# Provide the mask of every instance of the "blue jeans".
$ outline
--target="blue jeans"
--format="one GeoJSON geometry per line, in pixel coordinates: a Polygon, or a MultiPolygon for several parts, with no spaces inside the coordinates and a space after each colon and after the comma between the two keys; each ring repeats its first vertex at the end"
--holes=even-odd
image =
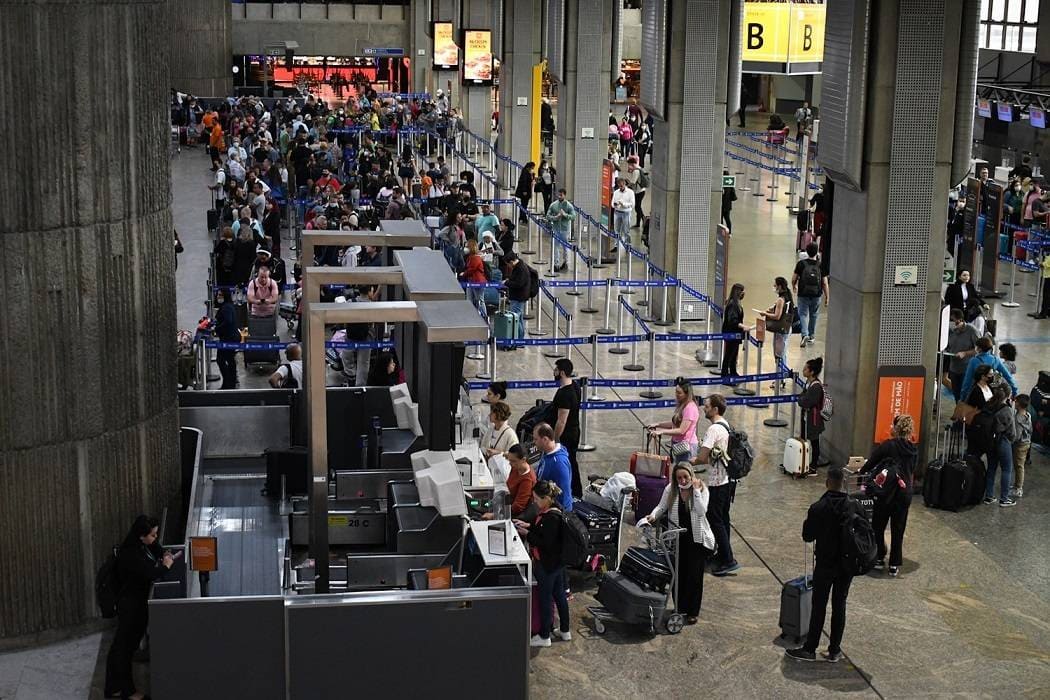
{"type": "Polygon", "coordinates": [[[629,240],[632,212],[615,210],[614,213],[614,232],[622,239],[629,240]]]}
{"type": "Polygon", "coordinates": [[[539,634],[542,638],[547,639],[551,636],[551,632],[553,625],[553,616],[551,606],[552,600],[557,608],[561,632],[570,632],[569,611],[566,593],[567,583],[565,577],[565,567],[561,566],[550,572],[546,571],[540,562],[534,562],[533,572],[538,584],[538,602],[540,606],[540,616],[541,624],[539,634]]]}
{"type": "Polygon", "coordinates": [[[821,296],[814,297],[798,296],[798,308],[802,332],[802,336],[811,338],[814,337],[821,301],[821,296]]]}
{"type": "Polygon", "coordinates": [[[1000,502],[1008,500],[1012,484],[1013,462],[1012,444],[1005,437],[1000,437],[993,448],[987,452],[987,471],[985,493],[985,498],[994,498],[995,477],[997,466],[1000,471],[1000,494],[999,498],[1000,502]]]}
{"type": "Polygon", "coordinates": [[[524,317],[526,301],[521,301],[509,300],[508,309],[512,313],[518,317],[517,328],[517,338],[524,338],[524,317]]]}

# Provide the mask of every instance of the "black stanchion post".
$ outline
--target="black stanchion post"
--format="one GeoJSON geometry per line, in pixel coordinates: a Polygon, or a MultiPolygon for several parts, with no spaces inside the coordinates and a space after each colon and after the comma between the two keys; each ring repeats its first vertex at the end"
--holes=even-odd
{"type": "MultiPolygon", "coordinates": [[[[649,379],[651,382],[655,381],[655,348],[656,342],[655,338],[656,334],[650,331],[648,335],[649,349],[649,379]]],[[[644,391],[640,392],[640,397],[648,399],[657,399],[662,397],[662,392],[657,391],[654,385],[644,391]]]]}

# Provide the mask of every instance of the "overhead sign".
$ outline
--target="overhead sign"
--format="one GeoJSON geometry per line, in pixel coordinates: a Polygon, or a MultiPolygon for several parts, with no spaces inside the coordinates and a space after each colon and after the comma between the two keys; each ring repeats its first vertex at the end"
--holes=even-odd
{"type": "Polygon", "coordinates": [[[826,9],[824,4],[784,2],[745,2],[742,56],[744,71],[754,73],[786,73],[795,74],[818,73],[822,70],[826,9]]]}
{"type": "Polygon", "coordinates": [[[874,438],[874,443],[880,443],[890,438],[894,419],[899,415],[906,414],[912,416],[914,423],[914,430],[911,440],[917,443],[920,438],[920,423],[922,415],[925,369],[920,366],[905,366],[887,367],[879,367],[878,376],[878,388],[874,438]]]}
{"type": "Polygon", "coordinates": [[[462,82],[466,85],[491,85],[493,81],[493,60],[491,34],[491,30],[480,30],[464,29],[463,34],[464,56],[462,82]]]}
{"type": "Polygon", "coordinates": [[[459,48],[454,39],[453,26],[452,22],[433,22],[433,68],[438,69],[457,69],[459,65],[459,48]]]}
{"type": "Polygon", "coordinates": [[[366,47],[363,51],[364,55],[368,56],[383,57],[400,57],[404,55],[404,49],[396,47],[366,47]]]}

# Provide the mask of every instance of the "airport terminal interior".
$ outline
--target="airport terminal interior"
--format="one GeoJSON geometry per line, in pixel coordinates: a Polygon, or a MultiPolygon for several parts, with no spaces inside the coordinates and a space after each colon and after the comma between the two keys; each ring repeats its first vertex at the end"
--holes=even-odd
{"type": "Polygon", "coordinates": [[[1040,158],[1050,154],[1050,2],[1037,0],[402,0],[283,2],[251,0],[0,0],[2,181],[0,434],[0,700],[405,697],[589,698],[652,697],[1050,697],[1050,205],[1040,158]]]}

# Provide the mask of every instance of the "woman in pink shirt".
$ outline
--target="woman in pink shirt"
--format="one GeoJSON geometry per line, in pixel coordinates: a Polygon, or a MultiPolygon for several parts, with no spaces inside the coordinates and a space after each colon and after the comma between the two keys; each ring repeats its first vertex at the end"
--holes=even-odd
{"type": "Polygon", "coordinates": [[[698,440],[696,430],[700,414],[690,382],[679,376],[675,381],[675,397],[677,404],[671,421],[648,426],[649,433],[654,436],[667,435],[671,437],[671,447],[672,461],[676,462],[694,458],[698,450],[698,440]]]}

